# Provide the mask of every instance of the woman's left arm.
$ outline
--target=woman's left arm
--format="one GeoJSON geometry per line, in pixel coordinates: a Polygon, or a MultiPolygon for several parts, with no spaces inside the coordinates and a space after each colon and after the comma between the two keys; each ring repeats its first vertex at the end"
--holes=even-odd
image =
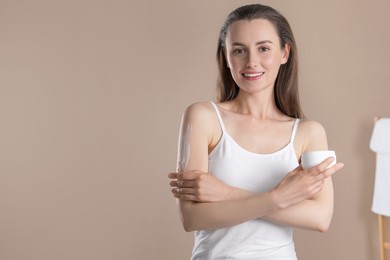
{"type": "Polygon", "coordinates": [[[333,212],[333,187],[331,178],[328,178],[321,192],[311,199],[308,199],[302,202],[289,207],[278,211],[272,214],[268,215],[262,218],[271,222],[290,226],[300,228],[324,232],[328,230],[332,218],[333,212]]]}
{"type": "MultiPolygon", "coordinates": [[[[323,189],[315,196],[300,203],[278,211],[263,218],[269,221],[281,224],[285,224],[290,226],[324,232],[328,230],[332,218],[333,212],[334,196],[332,179],[330,177],[325,180],[323,189]]],[[[300,124],[296,142],[303,152],[320,150],[328,150],[328,146],[326,133],[323,127],[319,123],[312,121],[303,121],[300,124]]],[[[339,163],[334,166],[339,168],[343,167],[343,163],[339,163]]]]}

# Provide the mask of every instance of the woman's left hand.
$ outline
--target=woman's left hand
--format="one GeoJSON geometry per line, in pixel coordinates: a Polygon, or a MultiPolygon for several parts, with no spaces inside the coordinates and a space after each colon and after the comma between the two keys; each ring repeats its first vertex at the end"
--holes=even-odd
{"type": "Polygon", "coordinates": [[[184,172],[178,172],[170,173],[168,176],[171,180],[170,184],[174,197],[182,200],[186,200],[198,202],[214,202],[226,200],[231,199],[232,193],[234,188],[222,182],[212,175],[207,173],[195,170],[184,172]]]}

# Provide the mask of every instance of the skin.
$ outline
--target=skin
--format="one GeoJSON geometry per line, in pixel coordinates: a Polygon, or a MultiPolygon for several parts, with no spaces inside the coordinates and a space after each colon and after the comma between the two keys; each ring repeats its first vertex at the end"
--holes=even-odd
{"type": "MultiPolygon", "coordinates": [[[[213,229],[227,227],[257,218],[263,218],[276,223],[325,232],[328,228],[333,214],[333,189],[331,176],[344,166],[341,162],[327,169],[333,159],[329,158],[317,166],[305,170],[300,166],[288,173],[284,179],[270,191],[262,193],[254,193],[227,185],[208,173],[208,155],[219,142],[222,132],[215,112],[210,103],[196,103],[187,108],[183,116],[181,128],[180,139],[187,139],[190,156],[183,171],[169,174],[173,193],[177,200],[183,226],[186,231],[213,229]],[[190,124],[191,134],[186,133],[190,124]]],[[[228,30],[226,41],[226,52],[227,62],[233,77],[240,89],[238,96],[231,101],[218,104],[227,131],[242,148],[255,153],[271,153],[284,147],[289,141],[294,119],[282,114],[277,108],[274,101],[274,83],[280,66],[288,60],[289,46],[280,47],[278,35],[270,22],[262,19],[235,21],[228,30]]],[[[315,121],[301,121],[294,142],[294,147],[298,161],[304,151],[328,150],[326,134],[322,126],[315,121]]],[[[182,153],[179,148],[179,158],[183,158],[182,153]]]]}
{"type": "Polygon", "coordinates": [[[180,153],[177,155],[179,155],[178,160],[178,165],[177,170],[180,172],[186,169],[187,163],[189,161],[190,153],[190,148],[189,137],[191,134],[191,124],[188,124],[186,130],[182,132],[184,133],[181,137],[179,143],[180,144],[179,149],[180,153]]]}

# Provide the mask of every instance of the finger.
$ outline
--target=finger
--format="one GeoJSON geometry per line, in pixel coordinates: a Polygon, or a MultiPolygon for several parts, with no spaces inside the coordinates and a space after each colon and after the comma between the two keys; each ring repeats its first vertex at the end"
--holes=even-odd
{"type": "Polygon", "coordinates": [[[324,186],[324,181],[321,181],[312,191],[311,196],[315,196],[317,193],[321,192],[324,186]]]}
{"type": "Polygon", "coordinates": [[[333,166],[328,168],[322,172],[321,172],[316,176],[316,180],[318,181],[321,181],[330,177],[335,173],[344,167],[344,164],[339,162],[333,166]]]}
{"type": "Polygon", "coordinates": [[[182,180],[189,180],[187,181],[195,180],[198,176],[202,174],[201,172],[197,171],[193,170],[195,171],[189,171],[181,173],[177,175],[177,179],[182,180]]]}
{"type": "Polygon", "coordinates": [[[326,169],[322,174],[328,177],[329,177],[344,167],[344,164],[340,162],[338,163],[337,163],[333,166],[326,169]]]}
{"type": "Polygon", "coordinates": [[[317,175],[322,172],[325,171],[334,160],[334,157],[329,157],[323,161],[319,164],[315,166],[308,170],[314,175],[317,175]]]}
{"type": "Polygon", "coordinates": [[[188,194],[174,194],[174,197],[181,200],[191,201],[195,201],[197,202],[199,201],[196,196],[188,194]]]}
{"type": "Polygon", "coordinates": [[[196,187],[196,182],[194,181],[185,181],[179,180],[178,182],[178,186],[182,188],[192,188],[196,187]]]}
{"type": "Polygon", "coordinates": [[[320,163],[319,168],[320,171],[325,171],[331,164],[335,159],[334,157],[328,157],[328,158],[324,160],[324,161],[320,163]]]}
{"type": "Polygon", "coordinates": [[[193,170],[191,171],[181,172],[176,172],[170,173],[169,172],[168,177],[172,179],[191,180],[194,180],[198,178],[198,176],[202,175],[207,173],[196,170],[193,170]]]}
{"type": "Polygon", "coordinates": [[[172,172],[174,173],[169,173],[168,176],[170,179],[183,179],[190,180],[196,178],[193,176],[197,176],[198,175],[194,172],[172,172]]]}
{"type": "Polygon", "coordinates": [[[187,194],[192,195],[196,194],[195,190],[190,188],[173,188],[172,191],[172,193],[176,194],[180,194],[182,195],[187,194]]]}
{"type": "Polygon", "coordinates": [[[194,188],[196,185],[194,181],[185,181],[179,180],[175,180],[170,182],[170,186],[180,188],[194,188]]]}
{"type": "Polygon", "coordinates": [[[169,173],[168,176],[168,178],[173,179],[177,179],[179,174],[182,174],[179,172],[172,172],[174,173],[169,173]]]}

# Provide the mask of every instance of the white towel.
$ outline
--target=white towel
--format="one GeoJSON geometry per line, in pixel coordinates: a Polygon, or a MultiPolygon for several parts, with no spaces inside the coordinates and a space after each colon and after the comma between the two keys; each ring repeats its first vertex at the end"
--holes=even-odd
{"type": "Polygon", "coordinates": [[[382,118],[375,123],[373,132],[370,143],[370,149],[377,153],[374,191],[373,198],[372,211],[378,214],[388,216],[390,217],[390,118],[382,118]]]}

